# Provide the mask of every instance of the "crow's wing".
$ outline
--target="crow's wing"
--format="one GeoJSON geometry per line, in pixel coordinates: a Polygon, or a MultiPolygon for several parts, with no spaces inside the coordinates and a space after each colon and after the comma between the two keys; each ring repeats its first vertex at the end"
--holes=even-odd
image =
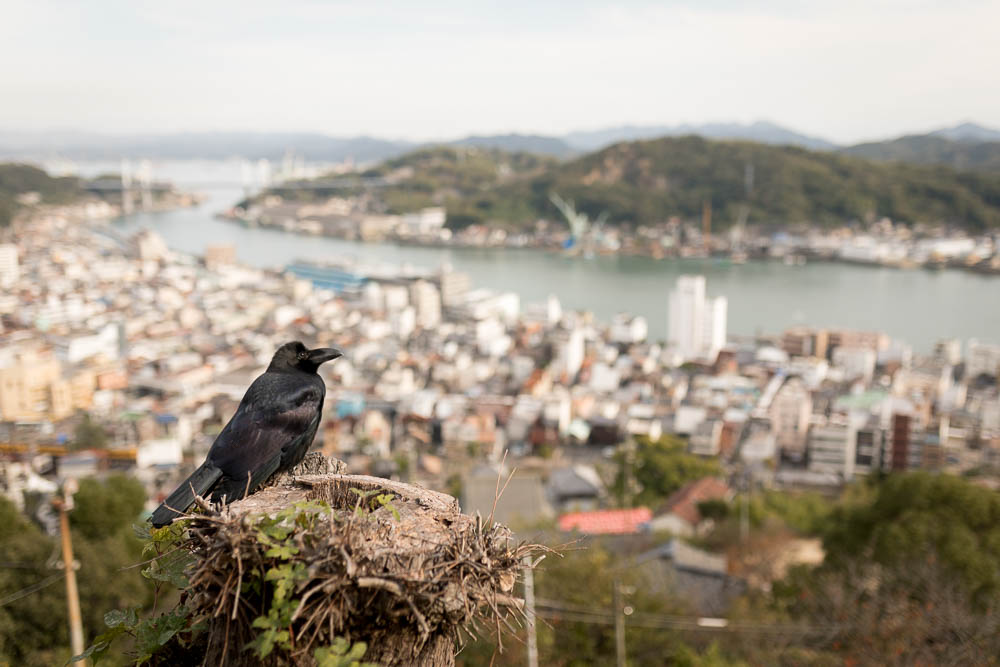
{"type": "Polygon", "coordinates": [[[233,417],[214,442],[207,458],[223,471],[224,477],[213,493],[217,499],[224,492],[230,501],[242,496],[248,487],[252,491],[278,469],[285,453],[309,447],[319,424],[324,388],[307,377],[286,373],[265,373],[251,385],[233,417]]]}

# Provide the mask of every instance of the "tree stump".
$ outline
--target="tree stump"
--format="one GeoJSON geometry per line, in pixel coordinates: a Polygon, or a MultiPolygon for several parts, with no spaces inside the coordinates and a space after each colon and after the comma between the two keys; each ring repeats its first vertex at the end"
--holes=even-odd
{"type": "MultiPolygon", "coordinates": [[[[331,645],[338,638],[367,644],[366,661],[389,665],[453,665],[456,651],[481,626],[514,631],[524,615],[520,601],[511,595],[525,558],[543,549],[535,545],[515,544],[506,527],[461,513],[455,498],[416,486],[373,477],[342,474],[342,465],[312,453],[299,467],[272,480],[271,485],[242,500],[218,508],[201,501],[202,513],[188,515],[185,547],[194,555],[182,601],[208,627],[187,646],[187,658],[209,665],[314,664],[315,649],[331,645]],[[274,641],[265,656],[260,644],[263,633],[272,633],[274,641]]],[[[173,646],[171,660],[182,659],[173,646]]]]}

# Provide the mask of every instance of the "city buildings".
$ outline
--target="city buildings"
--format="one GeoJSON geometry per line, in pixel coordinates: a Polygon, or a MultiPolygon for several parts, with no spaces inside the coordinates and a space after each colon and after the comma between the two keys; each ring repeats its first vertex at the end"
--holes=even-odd
{"type": "MultiPolygon", "coordinates": [[[[604,323],[587,313],[564,310],[556,297],[525,305],[516,294],[477,289],[465,274],[453,271],[372,270],[344,263],[319,266],[299,262],[283,273],[240,266],[231,247],[212,248],[204,259],[173,252],[153,233],[118,241],[60,213],[41,217],[13,245],[18,269],[0,302],[0,438],[6,463],[58,476],[104,474],[112,468],[127,470],[145,483],[153,503],[198,461],[278,344],[290,340],[342,347],[348,354],[323,373],[328,382],[327,407],[316,445],[347,462],[351,471],[399,476],[460,495],[471,508],[492,509],[501,459],[518,470],[502,506],[503,517],[529,524],[573,511],[615,510],[619,499],[607,492],[627,443],[671,437],[691,454],[720,462],[723,485],[735,487],[752,467],[754,485],[834,488],[862,475],[913,469],[960,472],[994,470],[1000,465],[1000,347],[971,340],[965,347],[946,340],[929,356],[918,356],[878,332],[797,327],[773,336],[727,341],[725,298],[707,296],[704,276],[683,276],[670,294],[667,345],[649,341],[645,319],[624,313],[604,323]],[[101,425],[108,437],[103,449],[68,453],[85,418],[101,425]]],[[[697,530],[700,519],[684,509],[686,527],[665,508],[649,508],[652,523],[678,533],[697,530]]]]}

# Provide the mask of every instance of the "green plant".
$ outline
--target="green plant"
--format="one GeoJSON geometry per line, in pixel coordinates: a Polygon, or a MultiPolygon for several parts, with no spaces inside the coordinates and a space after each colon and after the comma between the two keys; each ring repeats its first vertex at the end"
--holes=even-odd
{"type": "Polygon", "coordinates": [[[624,451],[619,451],[616,455],[618,470],[612,489],[622,502],[627,501],[627,480],[631,477],[639,486],[640,490],[633,500],[634,505],[656,505],[666,499],[685,484],[706,477],[719,475],[721,471],[717,461],[703,459],[687,452],[685,440],[666,434],[657,441],[641,436],[636,439],[634,459],[630,460],[624,451]]]}
{"type": "Polygon", "coordinates": [[[395,496],[390,493],[379,493],[378,489],[363,491],[357,488],[352,488],[349,490],[358,496],[358,500],[355,507],[355,514],[362,517],[366,512],[374,511],[382,507],[386,507],[391,513],[396,521],[400,521],[401,517],[398,511],[391,503],[395,496]]]}
{"type": "MultiPolygon", "coordinates": [[[[108,630],[95,638],[92,644],[81,654],[73,657],[70,662],[91,658],[96,665],[101,658],[105,656],[115,641],[124,636],[131,636],[134,640],[134,663],[138,665],[148,660],[179,632],[194,630],[189,610],[182,605],[178,605],[168,612],[140,619],[136,608],[130,607],[123,610],[111,610],[104,615],[104,622],[108,630]]],[[[185,571],[191,560],[191,555],[183,549],[186,521],[179,521],[161,528],[152,528],[147,524],[132,525],[136,536],[144,540],[142,555],[156,554],[148,561],[148,566],[141,571],[142,576],[151,581],[154,589],[154,595],[152,611],[155,615],[157,602],[168,585],[178,589],[184,589],[188,583],[185,571]]]]}
{"type": "Polygon", "coordinates": [[[722,521],[729,515],[730,511],[729,504],[724,500],[716,498],[703,501],[697,503],[698,512],[702,518],[722,521]]]}
{"type": "Polygon", "coordinates": [[[114,642],[122,636],[131,636],[135,641],[134,664],[139,665],[147,661],[180,632],[193,630],[189,610],[180,604],[171,611],[158,616],[140,620],[136,609],[113,610],[105,614],[104,621],[109,630],[95,638],[94,642],[81,654],[73,657],[67,664],[90,658],[95,666],[108,652],[114,642]]]}
{"type": "Polygon", "coordinates": [[[318,667],[376,667],[374,663],[360,662],[367,650],[367,645],[363,642],[357,642],[352,645],[344,638],[336,637],[331,646],[317,648],[314,652],[314,658],[318,667]]]}
{"type": "MultiPolygon", "coordinates": [[[[277,646],[288,651],[294,648],[294,635],[290,624],[300,601],[290,597],[297,585],[307,577],[305,565],[301,563],[284,562],[270,568],[264,573],[263,580],[270,583],[270,603],[267,613],[257,617],[251,625],[261,631],[249,645],[262,658],[267,658],[277,646]]],[[[302,534],[309,534],[321,518],[331,514],[331,508],[323,501],[309,501],[296,503],[272,517],[266,517],[257,524],[257,536],[260,543],[266,546],[265,556],[289,562],[300,550],[291,540],[292,535],[297,529],[302,534]]],[[[252,580],[248,586],[254,586],[257,582],[252,580]]]]}
{"type": "Polygon", "coordinates": [[[179,590],[183,589],[189,584],[185,571],[192,559],[191,555],[182,548],[185,532],[186,521],[178,521],[160,528],[152,528],[146,523],[132,525],[136,536],[146,541],[141,552],[144,557],[150,554],[155,554],[148,566],[141,571],[143,577],[153,582],[154,594],[152,612],[155,613],[157,604],[167,584],[179,590]]]}

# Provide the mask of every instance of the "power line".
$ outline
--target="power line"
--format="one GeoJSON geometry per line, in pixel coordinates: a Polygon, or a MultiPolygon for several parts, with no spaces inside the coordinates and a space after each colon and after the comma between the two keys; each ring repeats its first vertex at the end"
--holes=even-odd
{"type": "Polygon", "coordinates": [[[46,587],[59,580],[65,576],[65,572],[58,572],[30,586],[2,598],[0,598],[0,607],[4,606],[18,600],[46,587]]]}
{"type": "MultiPolygon", "coordinates": [[[[628,616],[627,624],[636,627],[660,629],[682,629],[739,632],[744,631],[749,632],[794,633],[821,633],[837,631],[841,628],[836,625],[819,626],[773,623],[758,623],[742,621],[727,621],[724,627],[705,623],[704,619],[697,617],[636,612],[628,616]]],[[[615,620],[613,611],[586,607],[549,599],[536,598],[538,614],[550,619],[556,618],[594,624],[613,625],[615,620]]]]}

